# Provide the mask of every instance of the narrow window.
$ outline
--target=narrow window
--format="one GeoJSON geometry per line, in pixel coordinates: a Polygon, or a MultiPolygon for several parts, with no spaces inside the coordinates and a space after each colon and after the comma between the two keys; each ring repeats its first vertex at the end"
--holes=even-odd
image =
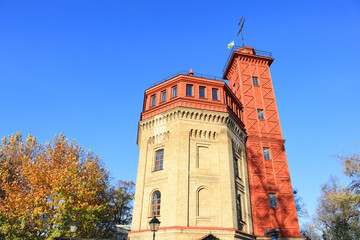
{"type": "Polygon", "coordinates": [[[241,223],[243,220],[242,214],[241,203],[241,196],[239,193],[237,196],[237,215],[239,228],[241,228],[242,223],[241,223]]]}
{"type": "Polygon", "coordinates": [[[270,153],[269,148],[264,147],[263,150],[264,155],[264,159],[270,159],[270,153]]]}
{"type": "Polygon", "coordinates": [[[270,203],[270,207],[275,208],[277,208],[277,203],[276,194],[270,193],[269,195],[270,203]]]}
{"type": "Polygon", "coordinates": [[[161,100],[162,102],[166,101],[166,91],[163,91],[162,94],[162,98],[161,100]]]}
{"type": "Polygon", "coordinates": [[[193,96],[192,89],[193,89],[193,85],[187,84],[186,87],[186,96],[193,96]]]}
{"type": "Polygon", "coordinates": [[[253,85],[255,86],[259,86],[258,79],[257,77],[252,77],[253,81],[253,85]]]}
{"type": "Polygon", "coordinates": [[[151,97],[151,106],[154,106],[156,101],[156,96],[155,95],[151,97]]]}
{"type": "Polygon", "coordinates": [[[218,100],[218,90],[216,89],[212,89],[212,96],[213,100],[218,100]]]}
{"type": "Polygon", "coordinates": [[[155,171],[158,171],[163,169],[164,152],[164,150],[162,149],[160,150],[156,151],[155,158],[155,171]]]}
{"type": "Polygon", "coordinates": [[[257,110],[258,114],[258,119],[264,119],[264,114],[262,109],[259,109],[257,110]]]}
{"type": "Polygon", "coordinates": [[[177,95],[177,86],[174,86],[172,89],[172,97],[176,97],[177,95]]]}
{"type": "Polygon", "coordinates": [[[238,177],[239,177],[239,171],[238,164],[238,160],[237,155],[236,157],[234,153],[233,165],[234,163],[234,172],[235,178],[238,177]]]}
{"type": "Polygon", "coordinates": [[[201,86],[199,88],[199,97],[201,98],[205,98],[205,92],[206,88],[201,86]]]}
{"type": "Polygon", "coordinates": [[[152,197],[151,210],[151,216],[154,217],[154,216],[159,217],[160,215],[160,211],[161,197],[161,193],[158,191],[154,192],[154,193],[152,197]]]}

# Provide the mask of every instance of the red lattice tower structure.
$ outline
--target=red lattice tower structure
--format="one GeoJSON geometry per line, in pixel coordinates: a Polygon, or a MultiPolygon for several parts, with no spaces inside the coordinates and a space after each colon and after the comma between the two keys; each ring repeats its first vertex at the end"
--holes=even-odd
{"type": "Polygon", "coordinates": [[[279,228],[281,237],[300,237],[300,233],[297,215],[288,167],[282,134],[274,92],[269,68],[274,59],[268,53],[255,50],[251,47],[244,46],[233,51],[225,68],[223,78],[228,79],[230,87],[243,104],[243,120],[248,136],[246,146],[250,189],[251,203],[255,236],[264,236],[264,231],[267,229],[279,228]],[[270,194],[276,194],[277,207],[270,206],[270,194]],[[270,159],[265,159],[264,148],[269,149],[270,155],[270,159]],[[264,120],[258,114],[258,110],[263,112],[264,120]]]}

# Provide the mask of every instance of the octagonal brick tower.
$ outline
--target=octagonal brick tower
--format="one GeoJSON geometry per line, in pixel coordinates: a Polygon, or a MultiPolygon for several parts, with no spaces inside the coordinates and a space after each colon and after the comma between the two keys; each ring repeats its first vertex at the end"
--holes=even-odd
{"type": "Polygon", "coordinates": [[[153,238],[148,223],[155,215],[161,222],[160,227],[156,234],[156,239],[167,240],[184,240],[215,239],[231,240],[238,239],[254,239],[251,211],[247,169],[245,151],[246,134],[243,129],[244,125],[241,119],[242,105],[225,82],[215,77],[195,73],[191,71],[177,74],[151,87],[145,91],[143,110],[139,124],[137,142],[139,149],[139,158],[132,225],[129,235],[131,240],[149,240],[153,238]]]}
{"type": "Polygon", "coordinates": [[[248,137],[246,144],[250,189],[251,203],[254,231],[254,235],[261,237],[266,229],[279,228],[283,238],[296,238],[300,237],[299,227],[286,156],[284,144],[285,140],[283,139],[273,87],[269,68],[274,59],[272,58],[270,53],[255,50],[251,47],[235,47],[224,69],[223,78],[228,80],[229,86],[243,105],[243,120],[248,137]]]}

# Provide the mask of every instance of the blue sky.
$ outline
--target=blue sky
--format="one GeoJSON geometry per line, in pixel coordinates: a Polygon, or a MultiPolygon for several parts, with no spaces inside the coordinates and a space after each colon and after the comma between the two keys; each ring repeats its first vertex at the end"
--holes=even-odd
{"type": "Polygon", "coordinates": [[[0,137],[19,131],[24,135],[33,134],[42,144],[62,132],[70,139],[75,139],[80,145],[97,153],[110,171],[113,179],[136,180],[138,149],[136,145],[137,126],[142,108],[143,92],[150,84],[179,71],[192,69],[196,72],[220,76],[229,52],[226,45],[233,40],[240,45],[240,39],[236,38],[238,20],[243,15],[246,19],[244,34],[245,44],[254,48],[272,52],[275,60],[271,67],[272,76],[279,112],[293,186],[298,188],[310,214],[314,213],[322,184],[328,180],[330,175],[341,175],[340,165],[332,155],[359,152],[359,128],[360,52],[360,1],[163,1],[0,1],[0,94],[1,98],[0,137]]]}

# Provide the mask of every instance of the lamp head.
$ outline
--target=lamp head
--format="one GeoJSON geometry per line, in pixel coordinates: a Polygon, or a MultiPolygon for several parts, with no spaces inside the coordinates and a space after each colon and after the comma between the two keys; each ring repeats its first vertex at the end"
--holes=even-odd
{"type": "Polygon", "coordinates": [[[150,221],[149,223],[151,231],[155,231],[154,232],[158,231],[160,223],[160,221],[154,216],[150,221]]]}
{"type": "Polygon", "coordinates": [[[77,223],[76,222],[72,222],[70,225],[70,231],[71,233],[75,233],[77,229],[77,223]]]}

